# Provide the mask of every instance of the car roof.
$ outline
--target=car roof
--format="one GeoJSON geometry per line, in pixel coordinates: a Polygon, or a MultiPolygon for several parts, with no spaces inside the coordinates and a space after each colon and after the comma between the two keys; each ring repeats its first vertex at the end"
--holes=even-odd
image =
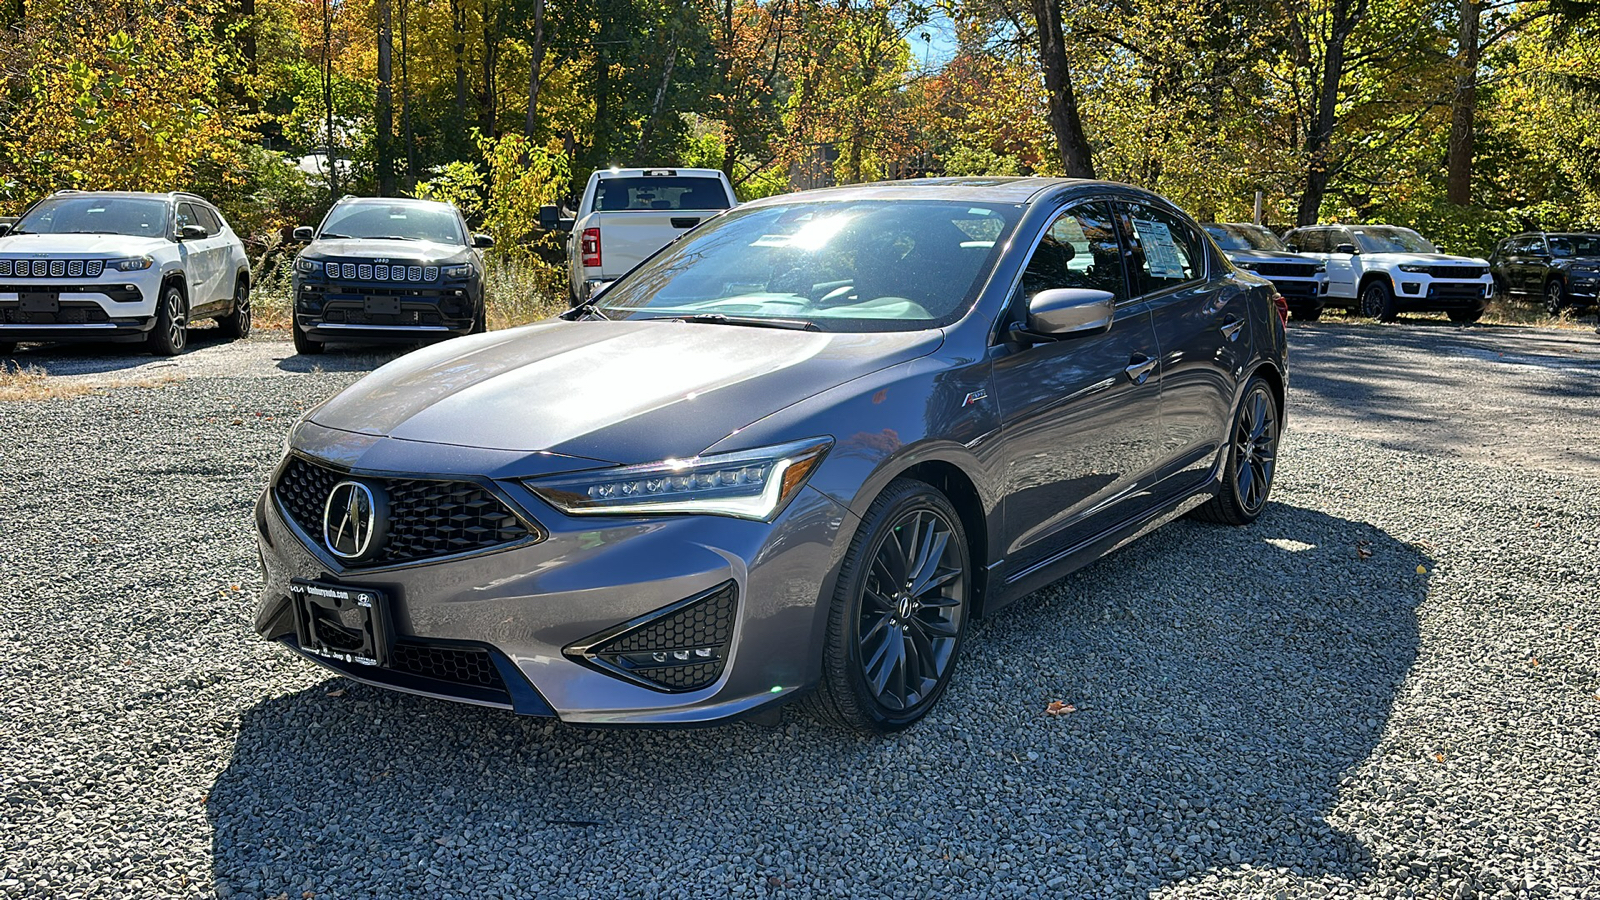
{"type": "Polygon", "coordinates": [[[135,199],[172,200],[186,200],[203,202],[209,205],[209,201],[197,195],[184,192],[166,192],[116,191],[112,190],[96,191],[70,190],[60,190],[50,194],[51,198],[63,198],[76,196],[97,197],[115,197],[135,199]]]}
{"type": "Polygon", "coordinates": [[[1246,222],[1203,222],[1201,227],[1214,226],[1234,227],[1257,228],[1266,228],[1267,226],[1259,224],[1246,222]]]}
{"type": "Polygon", "coordinates": [[[826,187],[754,200],[745,205],[766,205],[819,200],[935,200],[1024,204],[1034,202],[1046,195],[1070,188],[1108,188],[1131,195],[1171,203],[1142,188],[1110,181],[1047,177],[935,177],[826,187]]]}
{"type": "Polygon", "coordinates": [[[442,201],[419,198],[391,197],[368,197],[346,196],[337,201],[339,205],[431,206],[444,207],[455,210],[454,204],[442,201]]]}
{"type": "Polygon", "coordinates": [[[721,177],[723,173],[719,169],[701,168],[689,168],[666,166],[651,167],[609,168],[594,171],[593,176],[600,179],[645,177],[655,174],[671,173],[671,176],[712,177],[721,177]]]}

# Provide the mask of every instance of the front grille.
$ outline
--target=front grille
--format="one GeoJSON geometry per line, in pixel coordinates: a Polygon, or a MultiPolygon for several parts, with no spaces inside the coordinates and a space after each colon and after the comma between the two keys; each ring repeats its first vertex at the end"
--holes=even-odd
{"type": "Polygon", "coordinates": [[[583,658],[607,670],[660,689],[683,692],[707,687],[719,678],[725,666],[733,634],[737,605],[737,589],[731,581],[704,596],[681,602],[614,631],[592,637],[566,650],[568,655],[583,658]]]}
{"type": "Polygon", "coordinates": [[[0,277],[36,278],[55,277],[98,277],[104,272],[104,260],[0,259],[0,277]]]}
{"type": "Polygon", "coordinates": [[[426,266],[403,264],[383,264],[328,262],[325,266],[325,272],[330,279],[427,283],[437,281],[439,276],[439,268],[435,266],[426,266]]]}
{"type": "Polygon", "coordinates": [[[1479,279],[1488,274],[1488,270],[1482,267],[1468,266],[1431,266],[1428,273],[1435,278],[1464,279],[1479,279]]]}
{"type": "Polygon", "coordinates": [[[1274,287],[1286,298],[1295,299],[1313,299],[1319,296],[1319,285],[1313,281],[1283,281],[1274,283],[1274,287]]]}
{"type": "Polygon", "coordinates": [[[530,539],[535,534],[500,500],[480,485],[471,482],[367,477],[347,474],[293,456],[285,466],[273,490],[288,517],[315,543],[321,544],[327,499],[336,484],[351,479],[382,490],[388,498],[387,535],[376,556],[364,565],[391,565],[498,548],[530,539]]]}
{"type": "Polygon", "coordinates": [[[0,306],[0,324],[13,325],[72,325],[101,324],[109,322],[109,317],[102,308],[94,304],[78,306],[61,306],[57,312],[23,312],[18,305],[0,306]]]}
{"type": "Polygon", "coordinates": [[[1482,300],[1485,296],[1483,287],[1475,283],[1434,283],[1429,286],[1427,296],[1433,299],[1466,301],[1473,300],[1482,300]]]}
{"type": "Polygon", "coordinates": [[[400,641],[392,647],[388,667],[422,677],[504,691],[506,686],[489,653],[478,649],[433,646],[400,641]]]}
{"type": "Polygon", "coordinates": [[[1268,277],[1275,276],[1311,278],[1316,274],[1316,264],[1270,263],[1264,263],[1257,266],[1255,270],[1258,274],[1268,277]]]}
{"type": "Polygon", "coordinates": [[[437,310],[403,310],[395,314],[369,313],[363,310],[354,310],[331,308],[325,311],[323,318],[326,323],[375,326],[440,326],[443,321],[437,310]]]}

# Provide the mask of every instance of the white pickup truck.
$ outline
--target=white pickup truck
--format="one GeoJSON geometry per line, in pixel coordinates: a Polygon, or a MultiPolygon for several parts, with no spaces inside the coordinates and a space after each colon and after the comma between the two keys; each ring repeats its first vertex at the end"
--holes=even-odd
{"type": "Polygon", "coordinates": [[[614,280],[698,223],[736,205],[733,188],[723,172],[713,169],[613,168],[592,173],[574,219],[562,219],[554,206],[541,208],[541,224],[544,228],[570,231],[567,247],[570,295],[574,304],[588,299],[597,289],[614,280]]]}

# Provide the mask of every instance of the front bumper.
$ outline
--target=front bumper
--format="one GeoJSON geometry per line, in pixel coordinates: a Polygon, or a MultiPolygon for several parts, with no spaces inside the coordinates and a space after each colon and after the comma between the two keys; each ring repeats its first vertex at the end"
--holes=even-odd
{"type": "Polygon", "coordinates": [[[297,274],[293,283],[296,322],[302,331],[320,341],[413,342],[430,336],[445,337],[471,333],[482,298],[482,282],[462,281],[424,285],[388,282],[335,282],[320,278],[308,278],[297,274]]]}
{"type": "Polygon", "coordinates": [[[1394,295],[1398,306],[1403,309],[1426,311],[1445,311],[1459,309],[1481,308],[1492,298],[1494,291],[1493,278],[1487,274],[1477,279],[1450,279],[1434,278],[1428,274],[1401,273],[1394,275],[1394,295]]]}
{"type": "Polygon", "coordinates": [[[110,273],[94,279],[0,279],[0,341],[10,342],[119,341],[141,341],[153,326],[161,273],[153,271],[136,273],[110,273]],[[42,295],[55,298],[54,304],[41,309],[34,300],[42,295]],[[24,307],[23,296],[30,297],[30,304],[24,307]]]}
{"type": "Polygon", "coordinates": [[[1291,310],[1299,311],[1320,310],[1325,305],[1328,288],[1328,283],[1325,276],[1306,278],[1287,276],[1262,276],[1267,278],[1284,298],[1291,310]]]}
{"type": "Polygon", "coordinates": [[[771,524],[710,516],[637,518],[567,517],[546,505],[512,477],[528,474],[529,455],[375,439],[303,425],[297,435],[309,436],[316,456],[360,476],[435,471],[446,458],[459,479],[478,482],[535,525],[543,539],[467,556],[366,569],[345,569],[286,513],[272,488],[258,503],[257,524],[266,582],[254,627],[265,637],[295,646],[297,636],[288,584],[296,578],[372,589],[389,597],[395,641],[484,653],[497,665],[508,690],[495,696],[437,681],[423,683],[374,668],[315,657],[314,661],[356,678],[399,690],[589,724],[689,725],[727,720],[788,699],[815,684],[820,672],[820,643],[827,610],[817,602],[828,591],[847,510],[808,487],[771,524]],[[583,649],[617,629],[731,586],[736,598],[725,662],[713,684],[680,692],[648,685],[583,654],[583,649]]]}

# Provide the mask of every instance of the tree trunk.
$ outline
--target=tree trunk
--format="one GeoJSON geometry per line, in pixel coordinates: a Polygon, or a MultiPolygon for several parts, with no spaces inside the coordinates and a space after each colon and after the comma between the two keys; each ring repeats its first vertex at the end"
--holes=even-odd
{"type": "Polygon", "coordinates": [[[663,70],[662,79],[656,92],[650,113],[641,131],[637,156],[645,151],[664,102],[674,69],[678,48],[676,30],[669,40],[669,47],[663,70]]]}
{"type": "Polygon", "coordinates": [[[379,196],[393,196],[395,188],[392,141],[393,135],[392,62],[393,44],[390,0],[377,0],[378,31],[377,36],[377,72],[375,150],[378,181],[379,196]]]}
{"type": "Polygon", "coordinates": [[[533,13],[534,21],[534,32],[530,50],[530,66],[524,134],[531,142],[534,137],[542,75],[542,64],[545,56],[544,31],[545,0],[535,0],[533,13]]]}
{"type": "Polygon", "coordinates": [[[1301,227],[1318,223],[1321,205],[1334,172],[1335,162],[1332,151],[1332,140],[1337,123],[1337,106],[1347,63],[1345,52],[1346,42],[1364,15],[1367,0],[1336,0],[1331,11],[1331,19],[1323,56],[1320,81],[1315,102],[1315,118],[1306,135],[1306,153],[1308,164],[1306,184],[1298,205],[1296,224],[1301,227]]]}
{"type": "Polygon", "coordinates": [[[1048,96],[1049,117],[1064,172],[1068,177],[1095,178],[1091,147],[1084,133],[1066,55],[1060,16],[1059,0],[1030,0],[1037,26],[1041,60],[1048,96]]]}
{"type": "Polygon", "coordinates": [[[499,42],[500,29],[498,19],[501,13],[490,0],[484,0],[482,16],[482,36],[484,48],[482,61],[483,79],[483,90],[478,115],[480,132],[485,137],[495,137],[498,131],[498,112],[497,83],[499,42]]]}
{"type": "Polygon", "coordinates": [[[1457,57],[1457,72],[1451,106],[1452,116],[1447,155],[1447,197],[1451,204],[1462,207],[1471,205],[1471,187],[1475,137],[1476,79],[1480,56],[1479,31],[1481,7],[1478,0],[1461,0],[1461,16],[1457,57]]]}
{"type": "Polygon", "coordinates": [[[408,0],[400,0],[400,55],[401,77],[401,115],[403,140],[405,144],[406,166],[406,186],[408,190],[415,186],[417,175],[415,152],[415,138],[411,116],[408,66],[409,54],[408,25],[408,0]]]}
{"type": "Polygon", "coordinates": [[[455,84],[454,91],[454,112],[458,130],[457,139],[461,138],[459,132],[466,122],[466,103],[467,83],[465,49],[465,32],[466,28],[464,0],[450,0],[454,35],[453,56],[455,84]]]}
{"type": "Polygon", "coordinates": [[[331,197],[336,198],[340,195],[334,135],[334,112],[332,82],[332,20],[331,0],[323,0],[322,7],[323,29],[323,64],[322,81],[325,109],[325,158],[324,163],[331,197]]]}

